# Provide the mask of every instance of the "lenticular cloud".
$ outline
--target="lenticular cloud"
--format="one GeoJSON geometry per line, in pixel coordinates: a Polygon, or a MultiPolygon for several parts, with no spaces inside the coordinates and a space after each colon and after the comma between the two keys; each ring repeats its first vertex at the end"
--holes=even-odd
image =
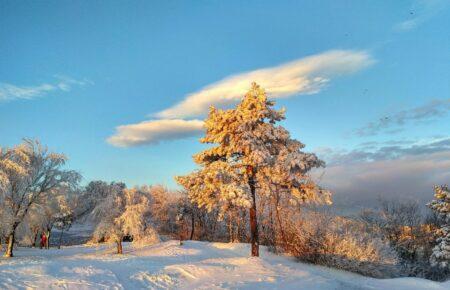
{"type": "Polygon", "coordinates": [[[202,117],[207,113],[210,106],[223,107],[237,103],[250,88],[253,81],[264,87],[271,98],[285,98],[305,94],[313,94],[317,93],[334,78],[356,72],[374,63],[373,59],[367,52],[348,50],[334,50],[296,60],[273,67],[264,68],[229,76],[215,83],[209,85],[196,92],[189,94],[179,103],[153,115],[157,119],[145,121],[135,124],[118,126],[114,135],[106,140],[114,146],[125,147],[154,144],[164,140],[171,140],[200,135],[203,130],[203,122],[197,119],[190,118],[202,117]]]}
{"type": "Polygon", "coordinates": [[[205,87],[199,91],[188,95],[184,100],[174,106],[160,112],[155,115],[160,118],[182,118],[202,115],[206,113],[210,105],[221,106],[231,104],[238,101],[249,89],[252,82],[255,82],[265,89],[272,98],[277,98],[288,97],[300,94],[311,94],[318,93],[331,78],[355,72],[366,67],[374,62],[372,58],[366,52],[337,50],[311,56],[286,63],[278,66],[260,69],[231,76],[205,87]]]}
{"type": "Polygon", "coordinates": [[[109,138],[108,142],[113,145],[120,147],[125,147],[149,144],[155,144],[162,140],[176,139],[198,135],[203,131],[203,121],[197,120],[155,120],[151,121],[146,121],[136,124],[124,125],[117,127],[117,131],[115,135],[109,138]]]}

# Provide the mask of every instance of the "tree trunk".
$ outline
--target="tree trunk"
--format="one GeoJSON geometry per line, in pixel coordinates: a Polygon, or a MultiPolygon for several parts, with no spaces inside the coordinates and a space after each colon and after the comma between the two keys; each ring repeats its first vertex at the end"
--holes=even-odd
{"type": "Polygon", "coordinates": [[[179,245],[182,246],[183,244],[183,236],[181,232],[179,234],[179,245]]]}
{"type": "Polygon", "coordinates": [[[13,231],[8,237],[8,243],[6,251],[4,255],[5,257],[10,258],[8,257],[13,257],[13,248],[15,240],[15,234],[13,231]]]}
{"type": "Polygon", "coordinates": [[[251,244],[251,255],[255,257],[259,257],[259,240],[258,227],[257,220],[256,197],[256,191],[254,173],[253,167],[251,170],[252,172],[250,175],[249,180],[249,184],[251,192],[252,200],[252,205],[249,211],[250,219],[251,244]]]}
{"type": "Polygon", "coordinates": [[[208,241],[211,242],[214,240],[216,231],[217,223],[217,219],[214,219],[213,222],[212,230],[209,234],[208,232],[208,241]]]}
{"type": "Polygon", "coordinates": [[[38,236],[38,232],[37,231],[34,235],[33,244],[33,248],[37,247],[36,246],[38,236]]]}
{"type": "Polygon", "coordinates": [[[240,218],[243,223],[243,224],[240,225],[240,229],[239,233],[240,241],[243,241],[248,242],[248,235],[246,230],[247,222],[246,224],[247,216],[247,211],[242,211],[241,214],[240,218]]]}
{"type": "Polygon", "coordinates": [[[47,249],[51,248],[50,247],[50,241],[51,233],[51,229],[48,229],[47,232],[46,236],[47,236],[45,247],[47,249]]]}
{"type": "Polygon", "coordinates": [[[194,239],[193,238],[195,226],[195,218],[193,213],[191,216],[191,227],[190,240],[194,239]]]}
{"type": "Polygon", "coordinates": [[[283,249],[286,249],[287,245],[287,240],[284,229],[281,219],[279,209],[279,196],[277,195],[276,203],[275,207],[276,215],[277,220],[281,235],[283,243],[283,249]]]}
{"type": "Polygon", "coordinates": [[[62,248],[61,247],[63,233],[63,229],[61,229],[60,236],[59,235],[58,249],[62,248]]]}
{"type": "Polygon", "coordinates": [[[232,243],[233,241],[233,237],[232,224],[232,220],[231,213],[229,213],[228,218],[228,224],[229,238],[229,242],[232,243]]]}
{"type": "Polygon", "coordinates": [[[273,213],[273,203],[271,202],[268,203],[269,211],[269,218],[270,236],[270,243],[273,245],[276,250],[276,235],[274,222],[273,213]]]}
{"type": "Polygon", "coordinates": [[[117,254],[123,254],[122,242],[121,241],[117,241],[117,254]]]}
{"type": "Polygon", "coordinates": [[[241,217],[238,211],[236,214],[236,223],[235,236],[235,240],[236,242],[240,242],[240,231],[241,217]]]}

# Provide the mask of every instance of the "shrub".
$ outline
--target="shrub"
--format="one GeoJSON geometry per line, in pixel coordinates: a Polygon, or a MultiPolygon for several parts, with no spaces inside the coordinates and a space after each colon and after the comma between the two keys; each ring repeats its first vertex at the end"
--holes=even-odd
{"type": "Polygon", "coordinates": [[[333,216],[327,214],[315,212],[310,212],[303,214],[301,218],[288,222],[286,229],[287,243],[282,245],[287,253],[291,254],[302,261],[333,267],[366,275],[380,278],[398,276],[398,261],[396,253],[388,244],[380,238],[365,231],[363,223],[346,218],[333,216]]]}

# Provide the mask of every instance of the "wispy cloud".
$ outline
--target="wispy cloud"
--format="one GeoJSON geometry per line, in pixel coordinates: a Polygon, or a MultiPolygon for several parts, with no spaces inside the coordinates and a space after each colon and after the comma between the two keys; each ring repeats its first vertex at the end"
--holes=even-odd
{"type": "Polygon", "coordinates": [[[20,86],[7,83],[0,83],[0,101],[10,101],[20,99],[32,99],[43,96],[51,92],[62,91],[70,91],[73,86],[83,86],[88,84],[92,84],[92,82],[86,79],[82,80],[78,80],[65,76],[59,75],[55,75],[56,81],[49,83],[43,83],[38,85],[32,86],[20,86]]]}
{"type": "Polygon", "coordinates": [[[140,123],[120,126],[116,128],[116,134],[106,140],[111,144],[120,147],[126,147],[152,144],[156,144],[164,140],[178,139],[200,135],[203,131],[204,122],[200,120],[188,120],[173,119],[169,120],[159,120],[145,121],[140,123]]]}
{"type": "Polygon", "coordinates": [[[311,56],[274,67],[266,68],[230,76],[213,84],[207,86],[197,92],[187,95],[183,101],[176,105],[153,115],[156,119],[134,124],[120,126],[116,128],[116,133],[107,140],[113,146],[125,147],[156,143],[160,141],[185,138],[199,135],[203,130],[203,121],[189,118],[205,115],[211,105],[222,107],[238,102],[250,87],[252,82],[256,82],[266,89],[271,98],[289,97],[302,94],[313,94],[319,92],[332,78],[356,72],[374,63],[374,59],[365,51],[334,50],[311,56]]]}
{"type": "Polygon", "coordinates": [[[303,94],[314,94],[319,92],[332,78],[356,72],[374,63],[374,59],[367,52],[361,51],[335,50],[311,56],[276,66],[233,75],[205,87],[198,91],[188,95],[184,100],[174,106],[160,112],[154,115],[159,118],[183,118],[196,116],[200,116],[206,113],[211,105],[218,106],[224,106],[232,104],[240,100],[250,87],[252,82],[256,82],[267,90],[271,98],[280,98],[303,94]]]}
{"type": "Polygon", "coordinates": [[[440,152],[450,151],[450,137],[414,142],[399,141],[393,140],[380,143],[378,142],[371,142],[370,145],[363,143],[357,148],[350,151],[340,150],[334,150],[330,148],[319,148],[319,155],[326,160],[329,165],[337,165],[348,164],[386,160],[392,160],[400,158],[407,155],[417,155],[430,154],[440,152]]]}
{"type": "Polygon", "coordinates": [[[397,112],[393,114],[385,116],[376,121],[371,122],[355,131],[356,135],[359,136],[370,136],[378,134],[382,132],[392,133],[402,131],[405,125],[412,122],[421,122],[435,120],[446,115],[450,112],[450,99],[443,99],[439,100],[434,100],[424,105],[417,107],[397,112]]]}
{"type": "Polygon", "coordinates": [[[427,21],[443,9],[449,6],[449,1],[445,0],[415,0],[412,4],[410,9],[408,13],[409,14],[409,18],[395,25],[394,29],[399,32],[411,30],[417,27],[423,23],[427,21]]]}

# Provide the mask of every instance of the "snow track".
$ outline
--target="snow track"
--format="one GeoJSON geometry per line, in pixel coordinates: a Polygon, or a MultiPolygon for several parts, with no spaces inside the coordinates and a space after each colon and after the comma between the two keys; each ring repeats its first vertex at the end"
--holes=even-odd
{"type": "Polygon", "coordinates": [[[0,289],[206,289],[296,289],[321,290],[325,289],[374,290],[406,290],[421,289],[450,290],[450,282],[439,283],[413,278],[388,279],[384,280],[369,278],[346,272],[296,262],[289,258],[274,255],[263,249],[260,258],[249,257],[249,247],[245,244],[210,243],[204,242],[187,242],[181,247],[177,241],[170,241],[136,250],[126,243],[124,255],[118,256],[105,246],[94,247],[84,246],[66,247],[60,250],[19,249],[15,252],[17,257],[10,259],[0,258],[0,289]]]}

